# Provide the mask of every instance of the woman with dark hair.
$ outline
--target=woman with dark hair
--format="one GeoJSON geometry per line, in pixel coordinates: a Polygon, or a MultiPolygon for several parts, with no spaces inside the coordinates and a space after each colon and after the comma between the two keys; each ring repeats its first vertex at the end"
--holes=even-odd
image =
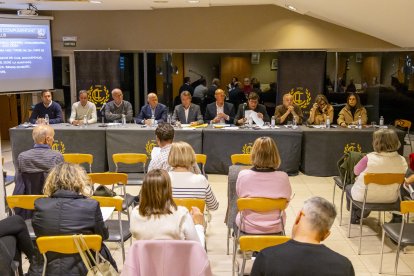
{"type": "Polygon", "coordinates": [[[147,173],[144,179],[140,195],[140,199],[139,206],[135,207],[131,214],[131,223],[130,230],[134,238],[140,240],[168,239],[179,240],[190,240],[199,241],[204,247],[204,219],[203,215],[198,208],[194,207],[190,213],[185,207],[177,206],[174,202],[172,195],[171,181],[169,175],[165,170],[156,169],[147,173]]]}
{"type": "Polygon", "coordinates": [[[334,111],[333,107],[329,103],[327,99],[324,95],[320,94],[318,94],[315,99],[315,104],[314,102],[312,109],[311,107],[310,114],[308,120],[308,124],[315,124],[317,125],[327,121],[328,117],[331,123],[332,122],[333,122],[334,111]]]}
{"type": "Polygon", "coordinates": [[[346,106],[342,109],[338,115],[338,117],[337,122],[339,126],[346,127],[353,124],[356,125],[358,122],[359,116],[361,116],[361,121],[362,125],[366,124],[368,120],[367,116],[367,112],[366,110],[361,104],[358,94],[354,93],[350,93],[347,98],[347,102],[346,106]]]}

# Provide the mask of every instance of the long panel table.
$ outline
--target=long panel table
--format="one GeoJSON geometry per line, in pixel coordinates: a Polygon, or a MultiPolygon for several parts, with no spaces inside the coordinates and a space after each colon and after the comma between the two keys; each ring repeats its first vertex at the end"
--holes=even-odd
{"type": "MultiPolygon", "coordinates": [[[[61,152],[62,153],[88,153],[93,154],[94,158],[92,169],[93,172],[101,172],[107,170],[106,143],[105,133],[107,128],[100,127],[96,124],[90,125],[84,128],[67,124],[58,124],[54,125],[50,125],[55,129],[55,141],[52,148],[61,152]]],[[[22,152],[32,148],[33,146],[32,132],[33,128],[25,128],[18,127],[9,129],[13,161],[16,167],[18,155],[22,152]]]]}
{"type": "Polygon", "coordinates": [[[208,157],[205,169],[207,173],[212,173],[227,174],[231,162],[230,155],[238,153],[249,153],[254,142],[258,137],[267,136],[272,137],[276,142],[282,161],[281,165],[279,169],[285,171],[290,175],[294,175],[298,173],[301,159],[302,132],[300,128],[294,129],[289,129],[283,127],[276,129],[261,130],[243,129],[234,130],[218,129],[203,129],[203,152],[208,157]]]}
{"type": "MultiPolygon", "coordinates": [[[[372,142],[373,133],[375,129],[370,127],[361,129],[338,128],[322,129],[311,128],[303,126],[301,128],[303,132],[302,149],[302,155],[301,170],[304,174],[314,176],[331,176],[338,175],[337,161],[342,157],[345,152],[350,151],[357,151],[367,153],[373,151],[372,142]]],[[[405,132],[391,127],[396,131],[402,146],[404,143],[405,132]]],[[[403,154],[403,146],[400,147],[399,153],[403,154]]]]}

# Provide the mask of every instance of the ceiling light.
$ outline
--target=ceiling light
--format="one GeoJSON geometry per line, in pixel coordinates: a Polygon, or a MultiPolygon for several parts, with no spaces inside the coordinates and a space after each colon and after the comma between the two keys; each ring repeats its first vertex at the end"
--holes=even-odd
{"type": "Polygon", "coordinates": [[[95,4],[102,4],[102,1],[98,0],[89,0],[90,3],[95,4]]]}
{"type": "Polygon", "coordinates": [[[163,4],[168,3],[168,0],[156,0],[152,2],[159,4],[163,4]]]}
{"type": "Polygon", "coordinates": [[[188,0],[187,2],[191,4],[196,4],[200,2],[199,0],[188,0]]]}
{"type": "Polygon", "coordinates": [[[294,11],[298,10],[293,6],[289,4],[287,4],[286,7],[291,10],[294,11]]]}

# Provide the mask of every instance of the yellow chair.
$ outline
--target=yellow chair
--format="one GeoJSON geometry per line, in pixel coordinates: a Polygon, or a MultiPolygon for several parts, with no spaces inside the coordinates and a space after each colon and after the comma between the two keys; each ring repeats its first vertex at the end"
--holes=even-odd
{"type": "MultiPolygon", "coordinates": [[[[351,201],[350,208],[350,214],[352,214],[352,210],[355,206],[361,210],[361,214],[365,214],[364,211],[379,211],[379,223],[381,223],[381,212],[390,211],[398,211],[399,207],[398,204],[398,200],[393,203],[366,203],[367,196],[369,189],[369,184],[388,185],[400,184],[396,188],[395,193],[399,194],[401,184],[405,181],[405,174],[385,173],[366,173],[364,177],[365,190],[363,202],[355,201],[352,197],[348,191],[347,198],[351,201]]],[[[362,233],[363,215],[362,215],[360,219],[360,228],[359,243],[358,254],[361,254],[362,233]]],[[[352,216],[350,215],[348,231],[348,238],[350,238],[351,224],[351,220],[352,216]]]]}
{"type": "MultiPolygon", "coordinates": [[[[36,241],[39,252],[43,255],[44,261],[42,276],[46,276],[47,259],[46,252],[55,252],[63,254],[74,254],[79,253],[78,249],[74,241],[74,237],[77,235],[64,235],[62,236],[49,236],[39,237],[36,241]]],[[[102,237],[99,235],[82,235],[89,249],[94,251],[98,253],[101,249],[102,241],[102,237]]],[[[82,250],[86,251],[86,248],[80,243],[82,250]]],[[[97,256],[95,260],[98,260],[97,256]]]]}
{"type": "Polygon", "coordinates": [[[64,161],[68,163],[79,164],[88,163],[89,165],[89,173],[92,173],[93,155],[91,154],[72,153],[71,153],[65,153],[64,155],[63,153],[64,161]]]}
{"type": "Polygon", "coordinates": [[[123,220],[121,219],[121,215],[123,208],[123,199],[117,196],[115,197],[106,197],[92,196],[91,198],[98,201],[101,207],[114,207],[118,214],[118,219],[114,220],[106,220],[105,224],[108,228],[109,236],[106,242],[115,242],[121,245],[122,252],[123,262],[125,261],[125,249],[124,242],[131,238],[130,226],[129,221],[123,220]]]}
{"type": "Polygon", "coordinates": [[[411,141],[410,134],[410,130],[412,123],[411,121],[403,119],[398,119],[394,121],[394,126],[404,128],[408,129],[407,130],[408,141],[410,145],[411,151],[412,153],[413,151],[412,143],[411,141]]]}
{"type": "MultiPolygon", "coordinates": [[[[148,158],[146,154],[134,153],[117,153],[112,155],[112,158],[115,165],[115,171],[119,173],[119,164],[121,163],[131,165],[137,164],[142,164],[142,169],[145,176],[146,170],[146,166],[147,160],[148,158]]],[[[135,179],[137,180],[128,184],[135,184],[135,182],[140,185],[142,184],[142,180],[140,179],[135,179]]]]}
{"type": "Polygon", "coordinates": [[[196,154],[196,162],[197,164],[201,164],[202,166],[202,170],[201,170],[203,175],[205,176],[206,175],[205,170],[205,166],[207,159],[207,155],[203,154],[196,154]]]}
{"type": "Polygon", "coordinates": [[[240,245],[240,249],[243,254],[243,261],[241,270],[239,274],[244,275],[245,264],[248,257],[247,252],[259,252],[264,249],[273,246],[279,245],[284,243],[290,240],[290,237],[285,236],[263,235],[250,235],[248,236],[244,236],[240,237],[239,241],[240,245]]]}
{"type": "Polygon", "coordinates": [[[381,253],[381,259],[379,273],[382,274],[383,251],[385,236],[386,235],[390,237],[390,239],[397,243],[397,248],[395,264],[394,272],[396,276],[397,275],[399,255],[401,246],[410,246],[414,245],[414,222],[409,223],[409,213],[414,213],[414,201],[410,200],[411,201],[402,201],[400,204],[400,212],[405,216],[401,223],[387,223],[383,224],[382,242],[381,253]]]}
{"type": "Polygon", "coordinates": [[[185,207],[190,211],[191,211],[191,207],[198,207],[202,213],[204,213],[205,207],[205,201],[204,199],[194,198],[175,198],[173,199],[177,206],[181,206],[185,207]]]}
{"type": "MultiPolygon", "coordinates": [[[[232,271],[234,276],[234,270],[236,263],[236,257],[237,249],[241,235],[241,228],[243,228],[244,220],[244,211],[249,210],[258,213],[263,213],[280,210],[279,217],[275,217],[275,220],[279,218],[282,228],[282,234],[285,235],[283,219],[284,210],[285,210],[288,204],[288,200],[284,198],[275,199],[265,198],[239,198],[237,201],[237,206],[240,216],[240,226],[234,238],[233,249],[233,260],[232,271]]],[[[243,236],[249,236],[249,233],[243,233],[243,236]]],[[[254,236],[258,236],[256,233],[254,236]]]]}
{"type": "Polygon", "coordinates": [[[251,156],[251,154],[234,154],[232,155],[231,156],[231,161],[233,165],[239,164],[246,165],[252,165],[251,156]]]}
{"type": "MultiPolygon", "coordinates": [[[[44,195],[12,195],[6,197],[7,204],[11,210],[13,215],[14,213],[15,215],[14,208],[19,208],[27,210],[34,210],[34,202],[39,198],[43,198],[48,196],[44,195]]],[[[25,222],[29,232],[30,237],[33,241],[36,237],[32,225],[32,220],[30,219],[26,219],[25,222]]]]}

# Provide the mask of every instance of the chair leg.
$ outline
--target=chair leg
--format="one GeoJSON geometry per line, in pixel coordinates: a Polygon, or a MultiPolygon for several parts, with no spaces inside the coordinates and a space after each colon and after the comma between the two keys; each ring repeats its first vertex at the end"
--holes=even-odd
{"type": "Polygon", "coordinates": [[[227,237],[227,255],[229,255],[229,246],[231,234],[231,230],[228,226],[227,237]]]}
{"type": "Polygon", "coordinates": [[[235,269],[236,261],[237,245],[237,237],[233,237],[233,249],[232,266],[232,275],[235,275],[235,269]]]}
{"type": "Polygon", "coordinates": [[[336,185],[334,181],[333,194],[332,203],[335,207],[335,195],[336,185]]]}
{"type": "MultiPolygon", "coordinates": [[[[121,248],[122,252],[123,263],[125,263],[125,250],[124,243],[122,240],[121,244],[121,248]]],[[[122,236],[122,233],[121,234],[122,236]]]]}
{"type": "Polygon", "coordinates": [[[44,262],[42,274],[42,276],[45,276],[46,274],[47,263],[47,259],[46,254],[43,254],[44,262]]]}
{"type": "Polygon", "coordinates": [[[348,238],[352,237],[350,236],[351,228],[352,213],[353,209],[353,203],[351,199],[350,204],[350,215],[348,229],[348,238]]]}
{"type": "Polygon", "coordinates": [[[394,274],[397,275],[398,265],[399,258],[400,248],[401,247],[397,246],[396,258],[395,263],[394,274]]]}
{"type": "Polygon", "coordinates": [[[342,223],[343,209],[343,203],[345,191],[345,186],[342,191],[341,197],[340,210],[340,219],[339,224],[341,227],[342,223]]]}
{"type": "Polygon", "coordinates": [[[243,276],[244,274],[245,267],[247,256],[246,258],[246,254],[247,253],[243,252],[243,260],[241,269],[239,273],[239,276],[243,276]]]}
{"type": "Polygon", "coordinates": [[[360,224],[360,233],[359,242],[358,255],[362,254],[361,253],[362,236],[362,229],[364,214],[364,208],[363,208],[361,213],[360,224]]]}
{"type": "Polygon", "coordinates": [[[383,273],[382,272],[383,255],[384,244],[385,236],[385,231],[383,231],[382,236],[381,254],[380,263],[379,274],[383,273]]]}

